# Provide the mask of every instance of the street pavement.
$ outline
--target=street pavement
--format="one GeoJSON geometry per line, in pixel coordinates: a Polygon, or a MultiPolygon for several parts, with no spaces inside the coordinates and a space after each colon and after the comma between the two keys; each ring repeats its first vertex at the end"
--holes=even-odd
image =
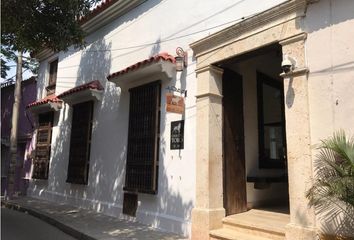
{"type": "Polygon", "coordinates": [[[28,214],[14,210],[12,210],[5,208],[1,208],[1,239],[4,240],[49,240],[74,240],[76,239],[66,234],[58,229],[39,219],[28,214]]]}
{"type": "MultiPolygon", "coordinates": [[[[187,238],[171,233],[163,232],[157,229],[150,227],[129,219],[120,219],[117,217],[108,216],[98,212],[66,204],[28,197],[21,197],[16,199],[2,201],[3,206],[20,211],[29,213],[29,214],[41,219],[68,234],[71,236],[81,240],[184,240],[187,238]]],[[[43,239],[53,240],[52,236],[43,239]]]]}

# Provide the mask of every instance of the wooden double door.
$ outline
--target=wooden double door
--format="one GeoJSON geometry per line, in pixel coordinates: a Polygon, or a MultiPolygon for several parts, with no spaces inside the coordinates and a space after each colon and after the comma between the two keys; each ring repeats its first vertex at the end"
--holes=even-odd
{"type": "Polygon", "coordinates": [[[223,76],[223,179],[224,207],[226,211],[226,215],[230,215],[247,211],[246,188],[245,159],[244,136],[243,98],[243,89],[242,76],[230,70],[225,69],[223,76]]]}

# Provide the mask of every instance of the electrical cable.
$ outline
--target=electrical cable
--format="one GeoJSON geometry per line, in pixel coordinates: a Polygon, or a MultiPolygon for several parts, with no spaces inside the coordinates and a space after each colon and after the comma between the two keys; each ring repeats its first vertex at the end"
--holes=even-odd
{"type": "MultiPolygon", "coordinates": [[[[233,23],[244,20],[256,15],[257,13],[253,14],[251,14],[245,17],[243,17],[227,22],[211,27],[200,30],[190,33],[182,35],[175,37],[169,38],[162,40],[157,41],[143,44],[135,45],[122,48],[107,49],[87,50],[83,49],[82,52],[106,52],[113,51],[126,50],[136,48],[149,46],[158,44],[171,41],[190,36],[196,34],[204,32],[210,30],[227,25],[233,23]]],[[[77,50],[68,50],[68,52],[77,52],[77,50]]]]}

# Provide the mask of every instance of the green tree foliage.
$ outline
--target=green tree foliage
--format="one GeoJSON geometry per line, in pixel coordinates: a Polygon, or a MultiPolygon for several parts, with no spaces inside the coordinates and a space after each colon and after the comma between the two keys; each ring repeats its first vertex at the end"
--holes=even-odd
{"type": "Polygon", "coordinates": [[[6,46],[2,44],[1,47],[1,78],[6,78],[7,76],[7,71],[10,70],[10,66],[8,64],[12,59],[12,54],[13,52],[6,47],[6,46]]]}
{"type": "Polygon", "coordinates": [[[1,78],[6,78],[7,76],[7,71],[10,70],[10,67],[8,66],[6,61],[2,58],[0,59],[1,63],[1,78]]]}
{"type": "Polygon", "coordinates": [[[8,46],[12,46],[14,50],[21,51],[37,51],[42,48],[48,48],[55,51],[66,50],[70,45],[83,46],[84,33],[80,26],[78,19],[89,12],[90,7],[99,0],[5,0],[1,2],[1,9],[2,19],[1,23],[2,33],[2,43],[8,46]]]}
{"type": "Polygon", "coordinates": [[[43,49],[50,49],[55,52],[65,50],[70,46],[80,47],[84,46],[84,40],[85,34],[81,28],[79,22],[80,17],[88,13],[91,7],[95,3],[100,0],[3,0],[1,3],[1,13],[2,17],[1,22],[1,64],[6,71],[6,62],[15,55],[17,64],[14,97],[14,102],[12,114],[12,124],[10,140],[10,150],[11,154],[10,165],[8,173],[8,197],[12,197],[14,193],[14,178],[15,166],[17,163],[17,136],[19,109],[19,105],[21,98],[22,67],[31,62],[23,61],[23,53],[28,52],[37,52],[43,49]]]}
{"type": "MultiPolygon", "coordinates": [[[[66,50],[69,46],[82,47],[84,44],[84,40],[85,35],[78,22],[79,18],[83,16],[89,12],[92,5],[100,0],[3,0],[1,3],[1,60],[2,69],[7,70],[8,65],[5,64],[11,60],[16,62],[16,52],[37,52],[44,48],[47,48],[56,51],[66,50]]],[[[23,63],[23,67],[31,70],[36,69],[36,64],[31,59],[24,59],[23,63]]],[[[1,73],[4,78],[6,75],[6,71],[1,73]]]]}

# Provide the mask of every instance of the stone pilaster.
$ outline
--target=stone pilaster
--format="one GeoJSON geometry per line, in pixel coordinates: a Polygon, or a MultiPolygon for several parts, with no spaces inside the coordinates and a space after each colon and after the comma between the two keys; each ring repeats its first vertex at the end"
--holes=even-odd
{"type": "Polygon", "coordinates": [[[314,211],[308,207],[308,202],[305,196],[305,192],[311,185],[311,178],[313,174],[311,151],[310,126],[308,91],[308,79],[307,75],[308,71],[305,61],[305,51],[304,46],[306,37],[305,33],[280,42],[282,46],[283,53],[296,60],[295,70],[287,74],[282,74],[284,81],[284,86],[286,129],[287,153],[288,166],[289,186],[290,216],[290,222],[287,226],[286,234],[286,238],[294,240],[301,239],[315,239],[316,234],[315,227],[316,224],[314,211]]]}
{"type": "Polygon", "coordinates": [[[192,240],[200,239],[202,240],[209,239],[209,230],[218,228],[222,226],[222,219],[225,215],[225,210],[223,207],[223,183],[222,160],[222,69],[210,65],[202,69],[197,70],[197,94],[196,98],[197,124],[197,131],[196,170],[196,200],[195,207],[192,212],[192,240]]]}

